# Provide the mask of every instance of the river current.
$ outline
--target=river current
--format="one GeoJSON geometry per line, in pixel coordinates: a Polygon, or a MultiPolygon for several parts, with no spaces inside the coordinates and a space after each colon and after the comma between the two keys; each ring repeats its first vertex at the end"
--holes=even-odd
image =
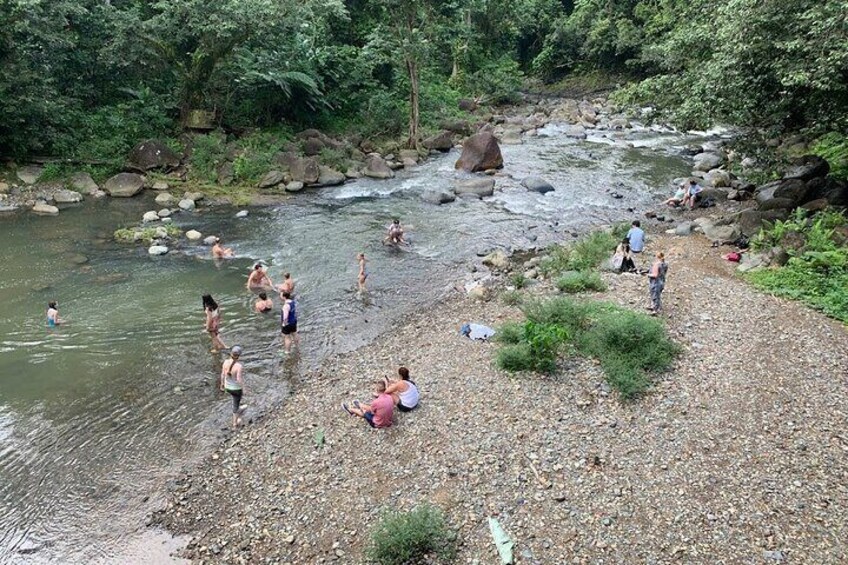
{"type": "Polygon", "coordinates": [[[169,546],[145,528],[145,517],[161,504],[167,480],[219,438],[228,422],[229,399],[215,389],[222,357],[210,354],[200,297],[208,291],[222,304],[222,339],[243,346],[249,393],[245,396],[248,420],[282,400],[303,374],[326,357],[365,344],[412,310],[425,308],[466,276],[479,254],[497,247],[514,250],[566,240],[599,224],[632,219],[669,192],[669,181],[691,170],[679,150],[694,137],[666,130],[637,128],[626,135],[596,132],[583,142],[567,138],[557,126],[549,125],[523,144],[502,146],[506,176],[498,176],[495,197],[436,206],[421,201],[422,190],[448,187],[466,175],[454,171],[455,151],[384,181],[363,179],[343,186],[299,193],[280,206],[250,209],[249,217],[236,219],[234,207],[210,207],[174,216],[178,226],[224,237],[239,257],[219,265],[208,258],[208,247],[185,245],[179,252],[152,259],[143,248],[116,244],[110,237],[116,228],[135,224],[146,210],[157,209],[150,192],[134,199],[87,201],[52,218],[25,214],[0,217],[3,254],[0,263],[0,563],[167,562],[169,546]],[[266,262],[276,283],[289,270],[298,283],[302,353],[299,358],[280,359],[277,316],[252,313],[253,295],[244,288],[247,271],[256,259],[266,262]],[[413,245],[402,251],[380,245],[386,226],[394,216],[403,219],[413,245]],[[356,254],[363,250],[369,258],[369,296],[362,300],[354,291],[357,271],[356,254]],[[522,188],[518,181],[533,174],[551,181],[556,191],[542,196],[522,188]],[[44,322],[47,300],[57,300],[68,325],[49,330],[44,322]]]}

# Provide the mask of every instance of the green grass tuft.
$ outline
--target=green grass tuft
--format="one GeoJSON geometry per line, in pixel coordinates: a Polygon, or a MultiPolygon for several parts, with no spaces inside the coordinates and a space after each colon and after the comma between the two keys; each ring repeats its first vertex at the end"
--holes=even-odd
{"type": "Polygon", "coordinates": [[[504,291],[501,295],[501,299],[504,304],[510,306],[518,306],[523,302],[523,298],[520,292],[514,290],[510,291],[504,291]]]}
{"type": "MultiPolygon", "coordinates": [[[[557,246],[553,248],[540,264],[540,270],[548,276],[555,276],[570,271],[587,271],[595,269],[605,260],[611,256],[621,238],[617,238],[613,233],[606,231],[598,231],[592,233],[572,244],[567,246],[557,246]]],[[[620,231],[618,227],[613,232],[620,231]]]]}
{"type": "Polygon", "coordinates": [[[590,291],[605,291],[607,287],[597,272],[588,272],[572,271],[565,274],[556,281],[556,286],[561,292],[570,293],[576,293],[590,291]]]}
{"type": "Polygon", "coordinates": [[[422,505],[408,512],[390,512],[384,515],[371,534],[371,541],[365,555],[372,561],[382,565],[403,565],[417,563],[447,564],[452,563],[456,555],[456,535],[449,527],[442,512],[432,505],[422,505]]]}

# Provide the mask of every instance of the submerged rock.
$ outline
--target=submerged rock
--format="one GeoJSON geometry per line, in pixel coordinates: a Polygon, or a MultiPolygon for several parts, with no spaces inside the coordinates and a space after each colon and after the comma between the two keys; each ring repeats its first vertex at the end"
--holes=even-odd
{"type": "Polygon", "coordinates": [[[455,193],[460,196],[469,194],[478,197],[485,197],[492,196],[494,191],[495,180],[490,178],[484,178],[456,182],[455,193]]]}
{"type": "Polygon", "coordinates": [[[521,181],[522,186],[523,186],[529,190],[543,194],[550,192],[555,190],[553,186],[548,182],[540,177],[530,176],[521,181]]]}
{"type": "Polygon", "coordinates": [[[169,252],[169,248],[165,246],[161,245],[151,245],[148,250],[149,255],[157,256],[166,254],[169,252]]]}

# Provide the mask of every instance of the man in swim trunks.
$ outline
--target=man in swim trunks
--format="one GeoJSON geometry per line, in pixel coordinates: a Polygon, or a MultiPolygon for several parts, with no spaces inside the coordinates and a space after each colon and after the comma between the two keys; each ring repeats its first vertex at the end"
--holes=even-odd
{"type": "Polygon", "coordinates": [[[285,354],[290,354],[292,342],[299,347],[299,336],[297,332],[297,307],[296,303],[290,294],[286,292],[281,295],[284,301],[281,313],[281,332],[283,336],[284,344],[284,350],[285,354]]]}
{"type": "Polygon", "coordinates": [[[221,244],[221,239],[216,237],[215,242],[212,248],[212,256],[216,259],[229,258],[233,258],[233,250],[230,248],[224,248],[221,244]]]}
{"type": "Polygon", "coordinates": [[[269,288],[273,289],[274,287],[273,283],[261,264],[257,263],[248,278],[247,285],[248,289],[253,290],[265,288],[269,288]]]}
{"type": "Polygon", "coordinates": [[[294,295],[295,283],[289,272],[284,273],[284,281],[278,286],[278,290],[282,299],[284,293],[288,293],[293,296],[294,295]]]}

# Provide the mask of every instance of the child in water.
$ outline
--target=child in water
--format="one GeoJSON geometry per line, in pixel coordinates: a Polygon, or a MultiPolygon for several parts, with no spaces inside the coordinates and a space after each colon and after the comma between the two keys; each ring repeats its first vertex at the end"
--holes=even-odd
{"type": "Polygon", "coordinates": [[[47,316],[47,323],[48,327],[54,327],[65,322],[59,316],[59,314],[56,301],[51,301],[48,303],[47,316]]]}

